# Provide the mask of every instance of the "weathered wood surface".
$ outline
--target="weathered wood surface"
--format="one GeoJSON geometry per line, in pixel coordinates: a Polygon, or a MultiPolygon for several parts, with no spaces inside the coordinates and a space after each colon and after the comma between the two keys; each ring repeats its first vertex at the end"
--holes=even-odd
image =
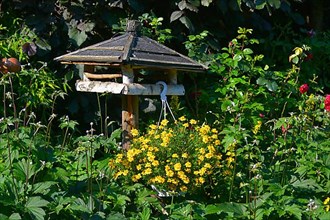
{"type": "MultiPolygon", "coordinates": [[[[76,83],[76,87],[77,91],[86,92],[109,93],[115,94],[132,95],[160,95],[162,89],[162,85],[150,84],[142,84],[134,83],[126,84],[111,82],[92,81],[88,81],[78,80],[76,83]]],[[[169,84],[168,85],[167,95],[184,95],[185,91],[184,86],[179,84],[175,85],[169,84]]]]}

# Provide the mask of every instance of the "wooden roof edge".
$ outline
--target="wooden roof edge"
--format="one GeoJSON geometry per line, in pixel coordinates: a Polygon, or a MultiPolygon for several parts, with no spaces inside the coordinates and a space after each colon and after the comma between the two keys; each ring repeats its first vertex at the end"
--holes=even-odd
{"type": "Polygon", "coordinates": [[[185,59],[189,60],[190,62],[195,63],[199,65],[203,66],[203,67],[206,71],[208,68],[207,66],[196,61],[190,58],[189,57],[182,54],[166,46],[161,44],[154,40],[148,37],[143,36],[142,38],[146,38],[152,42],[162,47],[162,48],[170,51],[185,59]]]}
{"type": "Polygon", "coordinates": [[[112,40],[116,38],[123,37],[124,37],[126,33],[125,33],[122,35],[116,36],[116,34],[111,37],[110,39],[94,44],[91,45],[84,48],[79,49],[68,53],[54,58],[55,61],[69,61],[64,59],[62,59],[68,56],[71,56],[77,53],[88,50],[88,49],[96,47],[103,44],[107,43],[112,40]]]}

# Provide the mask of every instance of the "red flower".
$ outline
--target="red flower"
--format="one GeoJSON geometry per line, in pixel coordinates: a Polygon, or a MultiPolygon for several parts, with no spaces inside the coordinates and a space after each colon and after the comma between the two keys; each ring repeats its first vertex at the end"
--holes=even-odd
{"type": "Polygon", "coordinates": [[[304,84],[300,86],[299,90],[301,94],[303,94],[307,92],[309,88],[308,84],[304,84]]]}
{"type": "Polygon", "coordinates": [[[325,110],[330,112],[330,95],[326,95],[324,102],[325,106],[325,110]]]}
{"type": "Polygon", "coordinates": [[[313,58],[313,54],[311,53],[307,53],[305,58],[303,59],[306,61],[312,60],[313,58]]]}

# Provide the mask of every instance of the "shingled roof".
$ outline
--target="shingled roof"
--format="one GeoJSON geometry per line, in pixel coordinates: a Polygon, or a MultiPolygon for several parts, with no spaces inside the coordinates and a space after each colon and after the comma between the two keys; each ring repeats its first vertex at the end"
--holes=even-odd
{"type": "Polygon", "coordinates": [[[126,32],[122,35],[113,37],[110,39],[58,57],[54,59],[63,63],[82,64],[94,63],[102,65],[131,65],[135,67],[146,68],[173,69],[185,71],[195,71],[199,72],[207,69],[207,67],[151,39],[139,34],[140,24],[136,21],[129,21],[128,23],[126,32]]]}

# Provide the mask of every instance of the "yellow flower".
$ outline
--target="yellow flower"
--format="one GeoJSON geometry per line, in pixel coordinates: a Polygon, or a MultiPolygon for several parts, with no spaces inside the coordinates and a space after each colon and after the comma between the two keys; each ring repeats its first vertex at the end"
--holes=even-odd
{"type": "Polygon", "coordinates": [[[220,140],[215,140],[214,143],[216,145],[220,145],[220,140]]]}
{"type": "Polygon", "coordinates": [[[204,167],[208,169],[212,168],[211,164],[209,163],[205,163],[204,167]]]}
{"type": "Polygon", "coordinates": [[[161,121],[161,125],[165,127],[165,125],[166,127],[169,121],[167,119],[164,119],[161,121]]]}
{"type": "Polygon", "coordinates": [[[204,148],[200,148],[199,151],[200,154],[205,154],[205,152],[206,152],[204,148]]]}
{"type": "Polygon", "coordinates": [[[155,160],[152,162],[152,165],[156,167],[157,166],[159,165],[159,161],[155,160]]]}
{"type": "Polygon", "coordinates": [[[181,164],[180,163],[176,163],[174,166],[174,170],[176,171],[180,171],[181,169],[181,164]]]}
{"type": "Polygon", "coordinates": [[[145,169],[142,173],[142,175],[148,175],[152,173],[152,169],[150,168],[145,169]]]}
{"type": "Polygon", "coordinates": [[[132,136],[135,137],[139,135],[139,131],[137,129],[133,128],[131,131],[132,136]]]}
{"type": "Polygon", "coordinates": [[[140,178],[141,180],[141,174],[140,173],[132,176],[132,181],[135,182],[137,182],[140,178]]]}
{"type": "Polygon", "coordinates": [[[187,153],[183,153],[182,156],[182,158],[188,158],[188,154],[187,153]]]}
{"type": "Polygon", "coordinates": [[[138,171],[142,169],[142,165],[141,164],[137,164],[139,165],[136,165],[136,168],[138,171]]]}
{"type": "Polygon", "coordinates": [[[203,184],[205,181],[206,180],[202,177],[199,177],[198,179],[199,183],[203,184]]]}
{"type": "Polygon", "coordinates": [[[174,153],[173,155],[172,153],[172,158],[178,158],[178,154],[174,153]]]}
{"type": "Polygon", "coordinates": [[[184,123],[182,126],[186,128],[190,127],[189,126],[189,124],[188,123],[184,123]]]}
{"type": "Polygon", "coordinates": [[[203,138],[202,139],[203,143],[208,143],[209,141],[209,137],[205,135],[201,137],[203,138]]]}
{"type": "Polygon", "coordinates": [[[122,173],[123,176],[127,176],[129,171],[128,170],[124,170],[122,173]]]}
{"type": "Polygon", "coordinates": [[[213,128],[211,131],[212,133],[217,134],[218,133],[217,129],[213,128]]]}
{"type": "Polygon", "coordinates": [[[328,197],[324,200],[323,204],[325,205],[325,209],[327,213],[330,209],[330,197],[328,197]]]}
{"type": "Polygon", "coordinates": [[[187,191],[187,187],[185,186],[181,186],[180,189],[182,192],[186,192],[187,191]]]}
{"type": "Polygon", "coordinates": [[[152,124],[148,126],[150,127],[149,128],[153,130],[156,130],[157,129],[157,125],[153,124],[152,124]]]}
{"type": "Polygon", "coordinates": [[[262,123],[261,121],[258,121],[254,128],[253,128],[252,132],[255,134],[257,134],[261,127],[262,123]]]}
{"type": "Polygon", "coordinates": [[[190,168],[191,168],[192,165],[191,162],[186,162],[185,165],[185,167],[190,168]]]}
{"type": "Polygon", "coordinates": [[[205,157],[208,159],[212,158],[213,154],[210,152],[206,154],[205,153],[205,157]]]}
{"type": "Polygon", "coordinates": [[[199,132],[203,135],[207,134],[210,130],[211,129],[209,125],[202,125],[204,126],[200,127],[199,132]]]}
{"type": "Polygon", "coordinates": [[[188,120],[184,117],[186,116],[180,116],[182,117],[178,118],[179,121],[183,121],[181,122],[188,120]]]}
{"type": "Polygon", "coordinates": [[[154,180],[156,183],[160,183],[161,184],[165,182],[165,180],[161,175],[160,177],[159,175],[155,177],[154,180]]]}
{"type": "Polygon", "coordinates": [[[193,119],[191,119],[190,122],[191,125],[193,125],[197,124],[197,121],[193,119]]]}

